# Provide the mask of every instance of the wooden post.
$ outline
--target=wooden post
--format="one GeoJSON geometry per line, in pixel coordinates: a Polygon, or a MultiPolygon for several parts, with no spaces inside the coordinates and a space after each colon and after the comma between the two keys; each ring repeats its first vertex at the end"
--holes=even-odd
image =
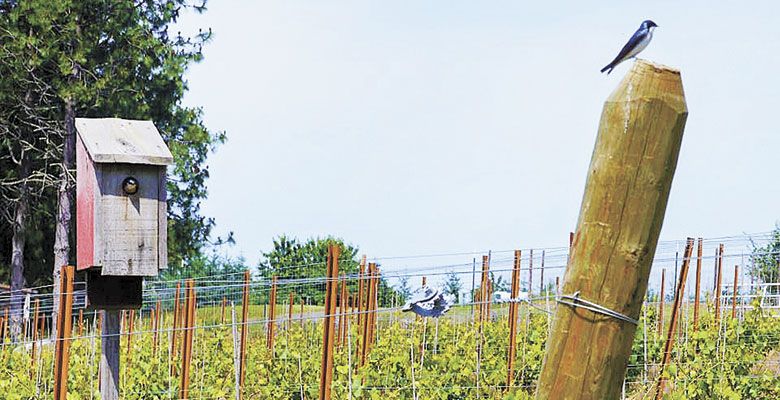
{"type": "Polygon", "coordinates": [[[170,375],[173,376],[175,371],[175,362],[177,355],[177,348],[176,344],[177,340],[179,324],[180,314],[180,291],[181,283],[177,281],[174,300],[173,315],[173,324],[171,334],[170,353],[170,375]]]}
{"type": "Polygon", "coordinates": [[[270,296],[269,307],[267,331],[267,347],[271,352],[273,358],[274,343],[275,331],[276,305],[277,283],[277,277],[273,276],[270,296]]]}
{"type": "Polygon", "coordinates": [[[722,267],[724,246],[721,243],[718,248],[717,267],[717,275],[715,291],[715,325],[719,324],[720,318],[720,312],[722,277],[722,267]]]}
{"type": "Polygon", "coordinates": [[[67,389],[69,358],[69,351],[71,338],[72,322],[73,290],[73,284],[75,268],[72,266],[64,266],[60,275],[59,309],[57,323],[57,336],[55,346],[54,387],[54,400],[65,400],[67,397],[67,389]]]}
{"type": "Polygon", "coordinates": [[[736,307],[738,296],[738,274],[739,266],[735,264],[734,271],[734,275],[732,299],[732,318],[736,318],[736,307]]]}
{"type": "Polygon", "coordinates": [[[694,238],[688,238],[686,245],[685,254],[679,279],[677,283],[673,306],[671,312],[671,317],[664,349],[662,361],[659,374],[659,379],[656,392],[656,400],[660,400],[663,395],[665,380],[663,377],[663,372],[665,367],[669,362],[676,335],[675,334],[676,327],[679,314],[684,295],[684,291],[689,267],[693,249],[694,242],[694,238]]]}
{"type": "Polygon", "coordinates": [[[665,267],[662,271],[661,284],[659,301],[658,312],[658,320],[657,333],[659,336],[662,334],[664,323],[664,317],[665,295],[665,267]]]}
{"type": "Polygon", "coordinates": [[[521,250],[515,250],[511,284],[511,297],[509,305],[509,345],[507,363],[508,368],[506,386],[507,391],[511,388],[514,381],[514,364],[516,353],[517,314],[518,305],[517,298],[519,294],[521,254],[521,250]]]}
{"type": "Polygon", "coordinates": [[[120,334],[121,310],[103,310],[101,316],[101,330],[102,334],[101,343],[101,352],[99,386],[102,400],[119,400],[120,342],[120,334]]]}
{"type": "Polygon", "coordinates": [[[250,270],[244,271],[244,281],[242,299],[242,313],[240,341],[239,376],[239,400],[243,398],[243,390],[246,372],[246,356],[247,346],[248,324],[249,298],[250,270]]]}
{"type": "Polygon", "coordinates": [[[291,290],[289,293],[288,300],[288,305],[287,326],[287,330],[290,330],[292,327],[293,312],[294,302],[294,294],[291,290]]]}
{"type": "MultiPolygon", "coordinates": [[[[575,296],[636,320],[639,316],[678,158],[687,113],[679,71],[638,59],[632,69],[606,101],[589,170],[570,261],[563,284],[562,296],[575,296]]],[[[536,395],[540,399],[619,399],[636,328],[636,324],[580,307],[560,304],[557,308],[536,395]]]]}
{"type": "Polygon", "coordinates": [[[338,291],[338,261],[340,254],[340,248],[334,244],[329,246],[327,265],[327,276],[325,302],[325,318],[323,326],[323,349],[321,366],[319,400],[330,400],[333,364],[333,353],[335,320],[337,289],[338,291]]]}
{"type": "Polygon", "coordinates": [[[701,274],[702,263],[703,249],[703,239],[699,237],[698,241],[696,274],[695,289],[694,311],[693,318],[693,329],[695,332],[698,328],[698,323],[700,300],[701,274]]]}
{"type": "Polygon", "coordinates": [[[183,323],[184,334],[182,344],[181,377],[179,391],[179,398],[185,400],[189,398],[189,390],[192,349],[193,336],[195,323],[195,310],[196,296],[193,279],[189,279],[186,283],[185,298],[185,303],[183,323]]]}

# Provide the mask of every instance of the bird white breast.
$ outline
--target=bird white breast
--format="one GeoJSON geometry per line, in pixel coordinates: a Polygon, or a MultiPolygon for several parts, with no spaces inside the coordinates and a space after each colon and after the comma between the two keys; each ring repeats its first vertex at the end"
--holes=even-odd
{"type": "Polygon", "coordinates": [[[646,48],[649,44],[652,39],[654,27],[651,27],[648,34],[646,35],[644,39],[639,42],[629,53],[626,57],[627,60],[635,56],[646,48]]]}

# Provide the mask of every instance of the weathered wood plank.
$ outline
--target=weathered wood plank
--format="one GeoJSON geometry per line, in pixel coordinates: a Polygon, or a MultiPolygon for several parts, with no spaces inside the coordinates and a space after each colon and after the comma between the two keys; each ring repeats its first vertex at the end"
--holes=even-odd
{"type": "Polygon", "coordinates": [[[105,164],[100,166],[102,177],[100,184],[101,197],[99,206],[102,211],[101,222],[101,238],[103,251],[101,262],[103,275],[111,275],[157,276],[159,261],[159,242],[160,206],[158,200],[160,180],[159,175],[159,167],[153,166],[122,164],[105,164]],[[134,177],[138,182],[138,193],[129,196],[123,192],[122,183],[127,177],[134,177]]]}
{"type": "Polygon", "coordinates": [[[122,163],[156,165],[169,165],[173,163],[173,157],[152,121],[129,120],[113,118],[76,118],[75,122],[76,128],[92,160],[96,163],[122,163]]]}

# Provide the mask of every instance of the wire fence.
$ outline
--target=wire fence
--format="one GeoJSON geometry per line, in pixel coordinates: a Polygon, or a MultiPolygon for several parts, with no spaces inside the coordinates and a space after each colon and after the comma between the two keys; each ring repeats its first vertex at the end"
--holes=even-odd
{"type": "MultiPolygon", "coordinates": [[[[532,394],[540,372],[553,313],[557,307],[568,258],[567,247],[524,249],[519,260],[521,297],[507,297],[515,260],[509,250],[484,251],[489,279],[481,278],[483,265],[473,252],[372,258],[355,271],[349,270],[335,278],[323,275],[271,277],[257,273],[245,280],[244,272],[201,277],[191,280],[192,292],[186,290],[188,280],[150,280],[144,283],[141,308],[121,312],[121,330],[112,337],[120,338],[122,398],[179,398],[185,362],[188,366],[189,398],[308,398],[317,398],[323,350],[323,323],[332,318],[335,329],[333,398],[365,398],[372,392],[400,398],[500,398],[509,391],[532,394]],[[441,318],[425,318],[403,310],[409,295],[399,288],[405,283],[413,292],[424,284],[447,293],[452,306],[441,318]],[[509,318],[512,303],[518,304],[515,366],[508,374],[509,318]],[[322,300],[329,283],[336,286],[336,308],[328,314],[322,300]],[[183,326],[185,304],[194,304],[194,320],[183,326]],[[365,267],[377,263],[376,284],[365,267]],[[193,333],[190,350],[182,347],[188,332],[193,333]]],[[[757,250],[771,241],[771,232],[703,239],[699,322],[693,318],[695,274],[688,274],[671,364],[676,368],[671,390],[727,385],[734,390],[744,381],[753,390],[780,391],[780,355],[776,352],[780,341],[780,286],[766,282],[755,261],[780,254],[757,250]],[[719,288],[715,250],[724,244],[719,288]],[[739,265],[735,274],[722,266],[739,265]]],[[[20,293],[0,294],[3,339],[0,370],[30,398],[49,397],[54,389],[55,357],[49,317],[54,305],[48,286],[23,291],[23,307],[10,307],[20,293]],[[11,333],[12,322],[22,328],[11,333]]],[[[659,241],[624,385],[625,397],[645,396],[659,377],[662,352],[684,241],[659,241]]],[[[110,337],[100,332],[102,313],[86,308],[85,284],[77,282],[73,288],[70,382],[70,390],[85,398],[98,398],[100,343],[110,337]]],[[[274,272],[284,276],[285,267],[274,272]]]]}

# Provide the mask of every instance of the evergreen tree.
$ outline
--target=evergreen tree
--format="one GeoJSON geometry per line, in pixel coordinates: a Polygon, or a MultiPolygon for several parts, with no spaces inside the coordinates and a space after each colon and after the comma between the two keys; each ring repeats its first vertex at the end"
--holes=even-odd
{"type": "Polygon", "coordinates": [[[399,298],[402,302],[406,302],[411,296],[411,289],[409,285],[409,278],[405,276],[400,278],[399,286],[396,290],[398,294],[399,298]]]}
{"type": "Polygon", "coordinates": [[[200,200],[206,197],[207,155],[226,139],[224,133],[212,133],[203,124],[200,109],[182,106],[182,98],[188,87],[183,76],[189,65],[202,59],[202,46],[210,39],[211,31],[203,31],[191,38],[170,34],[169,30],[184,9],[206,10],[203,4],[191,5],[185,0],[149,0],[134,2],[103,0],[29,0],[21,2],[0,0],[0,169],[0,217],[0,239],[12,241],[12,246],[0,246],[2,260],[12,260],[10,265],[0,264],[6,272],[10,266],[14,289],[26,282],[41,284],[57,280],[60,266],[73,263],[73,237],[75,137],[75,117],[115,117],[152,120],[162,133],[174,156],[175,165],[169,169],[169,254],[172,268],[179,268],[198,256],[208,237],[214,221],[200,214],[200,200]],[[27,249],[48,249],[49,256],[30,258],[27,249]],[[53,275],[40,274],[54,266],[53,275]]]}
{"type": "Polygon", "coordinates": [[[445,294],[448,294],[454,296],[456,304],[460,303],[460,293],[462,289],[462,284],[460,278],[456,272],[452,271],[447,273],[444,290],[445,294]]]}

